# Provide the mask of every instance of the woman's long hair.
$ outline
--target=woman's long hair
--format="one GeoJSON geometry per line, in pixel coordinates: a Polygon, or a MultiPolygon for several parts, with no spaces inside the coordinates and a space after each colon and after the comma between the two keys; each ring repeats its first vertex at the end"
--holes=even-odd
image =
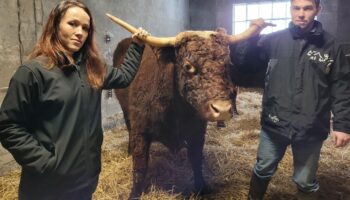
{"type": "Polygon", "coordinates": [[[32,51],[29,55],[30,60],[39,56],[44,56],[48,58],[48,62],[46,67],[50,69],[54,66],[62,67],[63,62],[67,64],[67,59],[70,64],[74,63],[73,57],[67,56],[67,51],[62,45],[60,41],[58,36],[59,30],[59,25],[63,17],[68,9],[72,7],[80,7],[89,15],[90,19],[90,27],[89,31],[88,36],[84,44],[79,51],[82,55],[83,60],[86,64],[88,78],[90,85],[94,88],[101,88],[103,84],[103,81],[105,73],[105,66],[100,57],[96,43],[95,36],[95,27],[90,10],[82,2],[71,0],[65,0],[67,1],[62,1],[53,9],[49,15],[47,22],[43,29],[43,33],[32,51]]]}

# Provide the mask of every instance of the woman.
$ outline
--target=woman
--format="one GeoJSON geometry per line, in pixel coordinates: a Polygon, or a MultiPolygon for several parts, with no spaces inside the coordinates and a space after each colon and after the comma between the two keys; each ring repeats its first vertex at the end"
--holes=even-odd
{"type": "Polygon", "coordinates": [[[123,63],[120,68],[106,67],[100,59],[96,46],[94,35],[95,28],[90,11],[83,3],[76,1],[62,1],[51,11],[41,37],[29,57],[30,61],[19,67],[10,82],[9,88],[0,110],[0,140],[2,144],[22,167],[22,171],[19,189],[19,199],[29,199],[33,200],[46,199],[75,199],[80,200],[91,199],[92,195],[96,188],[101,167],[101,147],[103,136],[101,125],[101,90],[106,89],[127,87],[132,80],[136,73],[142,56],[143,46],[138,38],[145,37],[147,33],[142,30],[133,35],[133,42],[130,47],[123,63]]]}

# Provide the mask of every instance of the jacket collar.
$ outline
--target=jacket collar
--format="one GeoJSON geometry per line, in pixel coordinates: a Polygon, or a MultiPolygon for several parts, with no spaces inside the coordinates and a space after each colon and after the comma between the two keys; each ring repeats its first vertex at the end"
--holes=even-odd
{"type": "Polygon", "coordinates": [[[82,63],[83,57],[83,53],[79,52],[73,54],[73,58],[76,64],[76,65],[80,65],[82,63]]]}
{"type": "Polygon", "coordinates": [[[80,71],[80,66],[82,63],[83,58],[83,54],[80,52],[78,52],[73,54],[73,57],[75,64],[69,63],[69,61],[66,55],[67,54],[62,53],[62,54],[64,57],[64,62],[61,64],[60,65],[62,69],[68,68],[72,68],[72,67],[79,71],[80,71]]]}
{"type": "Polygon", "coordinates": [[[320,37],[322,36],[324,31],[321,23],[315,20],[313,28],[308,32],[306,32],[306,33],[301,30],[300,27],[299,27],[295,25],[291,22],[289,24],[289,29],[294,39],[303,38],[309,38],[320,37]]]}

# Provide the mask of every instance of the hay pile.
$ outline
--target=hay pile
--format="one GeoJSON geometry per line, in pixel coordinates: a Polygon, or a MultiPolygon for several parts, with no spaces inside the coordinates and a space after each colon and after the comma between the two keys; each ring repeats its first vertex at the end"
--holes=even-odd
{"type": "MultiPolygon", "coordinates": [[[[241,91],[238,97],[238,108],[240,115],[226,123],[227,128],[216,129],[216,123],[209,123],[204,150],[203,173],[208,185],[212,187],[213,191],[210,195],[203,196],[202,199],[220,199],[245,200],[248,189],[251,170],[255,160],[259,134],[259,121],[261,96],[259,92],[246,90],[241,91]]],[[[143,200],[159,199],[166,200],[188,199],[192,200],[201,199],[190,192],[193,187],[192,172],[184,149],[176,154],[171,154],[162,144],[154,143],[151,148],[148,178],[149,182],[149,191],[142,196],[143,200]]],[[[131,157],[127,155],[128,132],[123,128],[106,133],[103,148],[103,165],[98,188],[94,195],[94,199],[101,200],[126,200],[131,189],[132,169],[131,157]]],[[[327,140],[322,150],[319,172],[318,177],[321,187],[319,200],[345,200],[350,199],[350,145],[343,149],[335,149],[331,141],[327,140]]],[[[291,179],[292,173],[292,160],[290,148],[288,149],[284,158],[280,164],[278,172],[271,182],[265,199],[287,200],[295,199],[296,189],[291,179]]],[[[0,199],[9,200],[16,199],[19,172],[15,171],[5,176],[0,177],[0,199]]]]}

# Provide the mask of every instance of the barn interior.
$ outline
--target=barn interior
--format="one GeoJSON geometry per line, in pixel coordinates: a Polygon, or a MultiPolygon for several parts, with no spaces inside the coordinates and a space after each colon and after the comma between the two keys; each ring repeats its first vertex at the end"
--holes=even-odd
{"type": "MultiPolygon", "coordinates": [[[[261,89],[242,88],[238,97],[238,110],[241,114],[227,122],[226,127],[218,129],[215,123],[209,123],[204,151],[204,173],[208,183],[213,186],[214,192],[201,198],[187,190],[192,187],[191,170],[184,150],[174,155],[160,144],[154,144],[151,151],[149,179],[150,183],[149,191],[143,195],[141,199],[246,199],[252,167],[254,163],[260,127],[259,122],[259,116],[261,108],[261,89]]],[[[129,37],[130,33],[113,23],[104,14],[110,13],[137,27],[142,27],[155,36],[173,36],[185,30],[214,30],[218,27],[223,27],[231,34],[235,34],[246,28],[250,20],[256,17],[268,16],[269,20],[278,23],[278,27],[267,31],[275,31],[281,28],[285,28],[290,20],[288,4],[290,0],[144,0],[82,0],[91,10],[95,21],[97,41],[103,57],[107,64],[112,64],[113,52],[118,42],[124,38],[129,37]],[[278,16],[274,17],[276,9],[280,10],[278,16]],[[248,12],[239,12],[244,9],[248,12]]],[[[31,50],[40,36],[44,24],[50,11],[60,0],[0,0],[0,105],[6,93],[9,82],[18,67],[26,60],[26,56],[31,50]]],[[[104,144],[103,167],[99,185],[93,198],[98,200],[119,199],[127,199],[131,186],[131,159],[127,152],[127,144],[128,136],[124,123],[120,107],[112,91],[103,91],[102,103],[103,128],[106,133],[104,144]]],[[[321,199],[345,200],[350,198],[350,145],[342,149],[335,149],[330,138],[326,142],[322,151],[318,177],[321,185],[321,199]]],[[[322,0],[322,11],[317,17],[325,29],[336,37],[340,43],[350,43],[350,0],[322,0]]],[[[17,190],[20,170],[11,155],[0,145],[0,199],[8,200],[17,199],[17,190]]],[[[292,173],[292,159],[290,149],[281,164],[278,173],[269,188],[266,199],[296,199],[295,195],[296,189],[291,179],[292,173]]]]}

